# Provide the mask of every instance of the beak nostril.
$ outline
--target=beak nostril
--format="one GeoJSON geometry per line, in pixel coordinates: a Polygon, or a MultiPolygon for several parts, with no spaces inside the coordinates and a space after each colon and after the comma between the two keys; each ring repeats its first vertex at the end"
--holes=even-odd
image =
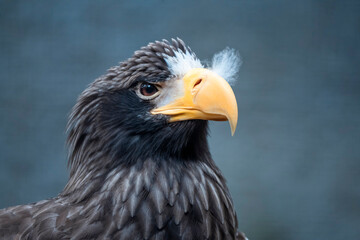
{"type": "Polygon", "coordinates": [[[201,78],[197,80],[193,87],[194,88],[198,86],[202,81],[202,79],[201,78]]]}

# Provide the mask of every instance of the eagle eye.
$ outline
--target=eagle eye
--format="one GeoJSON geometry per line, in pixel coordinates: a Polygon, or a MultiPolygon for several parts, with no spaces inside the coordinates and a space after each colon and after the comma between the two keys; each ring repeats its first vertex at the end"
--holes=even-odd
{"type": "Polygon", "coordinates": [[[138,87],[137,93],[139,97],[145,100],[150,100],[158,96],[159,94],[159,86],[146,82],[142,82],[144,83],[140,83],[140,84],[138,87]]]}

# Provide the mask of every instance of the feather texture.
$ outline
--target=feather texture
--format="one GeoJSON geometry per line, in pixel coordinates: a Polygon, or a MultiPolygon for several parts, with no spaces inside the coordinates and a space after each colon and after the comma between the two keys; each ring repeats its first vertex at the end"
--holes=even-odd
{"type": "Polygon", "coordinates": [[[211,69],[219,75],[221,76],[229,82],[229,84],[233,85],[235,83],[237,74],[241,65],[241,59],[239,53],[238,53],[233,49],[227,47],[222,51],[214,55],[212,61],[211,69]]]}
{"type": "Polygon", "coordinates": [[[174,239],[193,239],[198,234],[203,234],[206,239],[215,239],[219,236],[226,236],[230,239],[235,237],[237,227],[236,222],[232,220],[235,213],[230,198],[223,199],[220,192],[227,194],[227,190],[222,188],[223,180],[217,169],[213,170],[209,174],[209,168],[193,163],[181,166],[182,175],[171,174],[172,170],[178,167],[166,162],[158,163],[148,159],[139,170],[134,166],[120,177],[115,176],[107,181],[114,181],[105,190],[101,185],[90,187],[98,189],[100,198],[91,198],[79,204],[74,204],[70,202],[66,202],[66,198],[60,197],[36,204],[16,207],[2,210],[0,217],[1,237],[11,237],[7,234],[23,232],[23,236],[36,236],[40,239],[50,237],[57,239],[76,239],[89,238],[107,233],[102,237],[111,239],[115,236],[127,236],[135,229],[143,229],[138,234],[140,239],[148,239],[155,236],[159,238],[162,229],[172,228],[172,232],[177,234],[174,239]],[[119,200],[115,194],[119,191],[112,189],[122,185],[124,181],[128,184],[127,188],[133,189],[141,182],[144,190],[145,181],[127,181],[135,174],[139,178],[145,176],[147,171],[157,167],[158,173],[148,173],[151,179],[151,190],[140,194],[130,190],[125,201],[119,200]],[[173,182],[181,182],[184,187],[176,195],[172,207],[163,192],[163,181],[169,182],[168,178],[174,178],[173,182]],[[193,192],[185,190],[185,184],[202,181],[193,174],[187,174],[185,169],[193,169],[202,173],[204,182],[192,185],[193,192]],[[216,175],[219,183],[208,175],[216,175]],[[103,196],[108,196],[107,201],[103,196]],[[157,165],[147,169],[151,165],[157,165]],[[118,209],[114,212],[110,209],[118,209]],[[26,230],[26,226],[32,226],[26,230]]]}

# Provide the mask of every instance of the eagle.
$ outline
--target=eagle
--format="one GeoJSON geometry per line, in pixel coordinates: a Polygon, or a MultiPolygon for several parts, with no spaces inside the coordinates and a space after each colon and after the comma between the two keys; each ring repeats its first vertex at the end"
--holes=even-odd
{"type": "Polygon", "coordinates": [[[15,206],[0,210],[0,239],[72,239],[107,239],[136,240],[145,239],[158,240],[169,239],[173,240],[210,239],[246,239],[245,235],[237,230],[238,224],[232,200],[224,178],[211,156],[207,140],[208,130],[208,120],[228,121],[233,135],[237,124],[238,113],[236,99],[228,80],[233,79],[240,61],[236,52],[228,48],[215,55],[211,66],[205,67],[190,48],[180,38],[151,42],[134,53],[132,57],[109,69],[106,74],[95,80],[82,92],[70,114],[67,127],[68,161],[70,172],[69,180],[61,193],[53,198],[26,205],[15,206]]]}

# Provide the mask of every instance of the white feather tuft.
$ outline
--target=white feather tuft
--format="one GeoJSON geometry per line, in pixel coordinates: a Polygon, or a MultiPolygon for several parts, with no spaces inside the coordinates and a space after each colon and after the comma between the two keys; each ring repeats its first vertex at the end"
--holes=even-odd
{"type": "Polygon", "coordinates": [[[211,69],[219,75],[229,82],[230,85],[234,84],[236,80],[236,75],[238,72],[242,62],[239,53],[233,49],[227,47],[222,51],[218,53],[215,54],[212,60],[212,64],[211,69]]]}
{"type": "Polygon", "coordinates": [[[194,68],[202,68],[203,66],[198,58],[194,55],[188,52],[184,53],[181,51],[175,51],[175,56],[171,57],[172,56],[165,56],[165,60],[171,73],[176,76],[180,77],[183,76],[189,71],[194,68]]]}

